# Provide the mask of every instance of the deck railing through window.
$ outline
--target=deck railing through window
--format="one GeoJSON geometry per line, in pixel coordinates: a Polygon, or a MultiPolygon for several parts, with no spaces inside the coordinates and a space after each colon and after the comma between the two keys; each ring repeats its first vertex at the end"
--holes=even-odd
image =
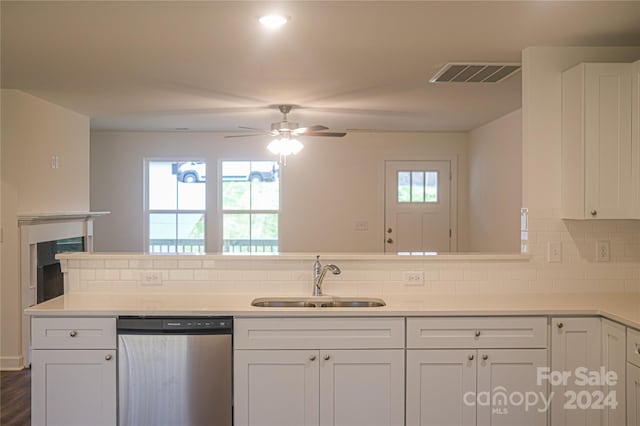
{"type": "MultiPolygon", "coordinates": [[[[205,253],[204,240],[200,239],[151,239],[149,246],[149,253],[205,253]]],[[[270,239],[259,240],[241,239],[223,239],[223,253],[278,253],[278,240],[270,239]]]]}

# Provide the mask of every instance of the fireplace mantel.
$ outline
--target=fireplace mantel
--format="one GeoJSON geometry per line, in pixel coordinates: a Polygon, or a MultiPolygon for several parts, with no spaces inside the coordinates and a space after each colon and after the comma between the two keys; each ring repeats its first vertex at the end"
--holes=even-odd
{"type": "Polygon", "coordinates": [[[46,213],[24,214],[19,214],[17,217],[19,225],[29,225],[50,222],[82,220],[90,219],[111,214],[107,211],[101,212],[68,212],[46,213]]]}

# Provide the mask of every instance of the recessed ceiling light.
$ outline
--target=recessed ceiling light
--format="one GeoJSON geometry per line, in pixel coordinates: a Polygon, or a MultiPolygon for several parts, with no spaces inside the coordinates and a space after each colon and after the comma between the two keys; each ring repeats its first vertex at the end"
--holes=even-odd
{"type": "Polygon", "coordinates": [[[266,15],[259,18],[259,22],[264,26],[270,29],[274,29],[278,28],[282,26],[288,22],[288,18],[284,16],[280,15],[266,15]]]}

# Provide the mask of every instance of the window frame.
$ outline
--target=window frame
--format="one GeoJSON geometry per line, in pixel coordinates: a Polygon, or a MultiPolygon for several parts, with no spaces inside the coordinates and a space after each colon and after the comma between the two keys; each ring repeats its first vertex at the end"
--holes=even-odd
{"type": "MultiPolygon", "coordinates": [[[[185,210],[180,210],[176,204],[176,210],[168,209],[150,209],[150,178],[149,167],[152,162],[182,163],[191,162],[200,162],[204,163],[207,170],[207,176],[209,176],[209,165],[206,159],[202,157],[190,157],[181,156],[177,157],[145,157],[143,160],[143,220],[144,227],[143,238],[143,243],[144,253],[160,255],[195,254],[207,253],[208,229],[209,220],[208,215],[208,188],[209,178],[204,183],[205,187],[204,194],[205,197],[204,202],[205,208],[202,210],[195,210],[191,209],[185,210]],[[177,245],[175,252],[152,252],[150,249],[150,214],[175,214],[176,216],[180,214],[202,214],[204,219],[204,238],[203,240],[204,252],[181,252],[177,251],[177,245]]],[[[178,178],[176,173],[176,192],[178,187],[178,178]]],[[[176,229],[176,238],[177,236],[177,227],[176,229]]]]}
{"type": "Polygon", "coordinates": [[[217,229],[216,248],[217,252],[226,255],[243,255],[266,254],[274,254],[282,252],[281,241],[281,216],[283,193],[282,178],[284,166],[272,158],[240,158],[236,157],[234,158],[223,158],[218,160],[217,167],[217,184],[216,186],[218,194],[217,199],[217,229]],[[233,209],[225,210],[223,207],[224,188],[223,190],[223,162],[234,162],[232,161],[243,162],[271,162],[279,164],[278,180],[278,210],[267,210],[263,209],[257,210],[239,210],[233,209]],[[244,214],[249,216],[259,214],[277,214],[278,235],[277,240],[278,248],[278,252],[224,252],[224,228],[223,223],[225,214],[244,214]]]}

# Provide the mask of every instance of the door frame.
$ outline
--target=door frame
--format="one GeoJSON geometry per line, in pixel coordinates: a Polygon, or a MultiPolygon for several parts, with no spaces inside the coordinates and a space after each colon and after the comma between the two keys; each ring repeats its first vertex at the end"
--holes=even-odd
{"type": "Polygon", "coordinates": [[[440,161],[448,161],[450,165],[451,180],[450,181],[450,225],[451,229],[450,252],[458,252],[458,226],[459,228],[458,218],[458,155],[451,156],[431,156],[427,158],[395,159],[385,159],[383,166],[383,225],[381,242],[383,247],[383,253],[385,250],[385,230],[387,222],[387,213],[386,209],[387,203],[387,171],[389,163],[403,162],[440,161]]]}

